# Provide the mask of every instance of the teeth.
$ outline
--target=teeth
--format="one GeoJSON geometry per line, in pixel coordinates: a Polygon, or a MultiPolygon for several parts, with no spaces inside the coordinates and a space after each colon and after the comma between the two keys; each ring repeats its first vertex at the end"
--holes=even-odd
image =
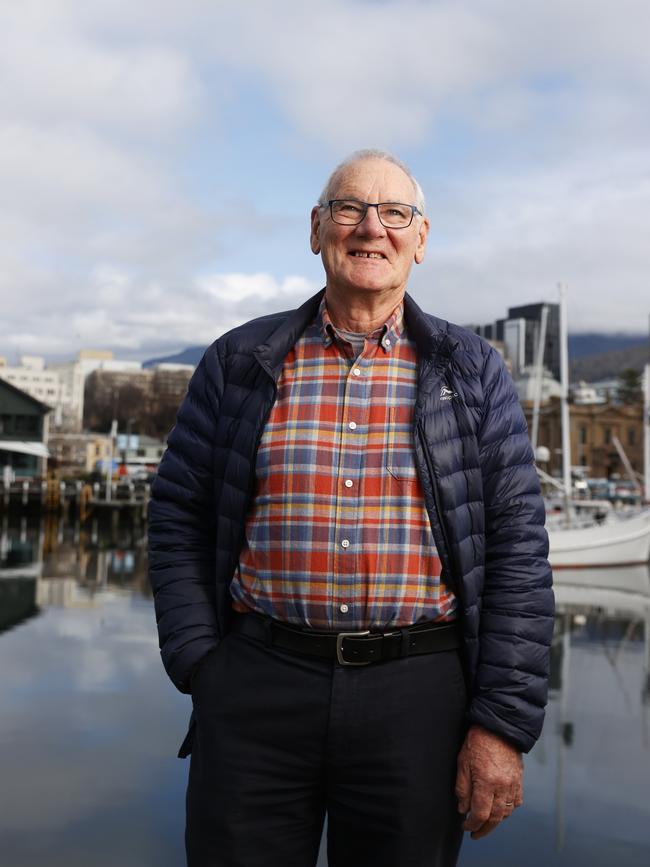
{"type": "Polygon", "coordinates": [[[375,253],[355,252],[354,256],[358,257],[369,258],[373,258],[382,259],[383,255],[379,253],[375,253]]]}

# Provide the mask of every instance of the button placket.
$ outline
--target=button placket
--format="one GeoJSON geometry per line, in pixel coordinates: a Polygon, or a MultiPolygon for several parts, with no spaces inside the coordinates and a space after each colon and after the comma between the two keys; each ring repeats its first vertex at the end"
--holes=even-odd
{"type": "MultiPolygon", "coordinates": [[[[341,448],[339,457],[340,479],[339,494],[337,500],[336,531],[336,583],[332,598],[332,611],[333,627],[349,626],[354,607],[351,601],[353,598],[357,564],[361,542],[358,529],[360,485],[364,456],[368,434],[368,408],[367,404],[368,370],[373,360],[365,358],[363,353],[349,369],[346,378],[344,408],[341,430],[341,448]]],[[[371,347],[367,342],[365,351],[370,351],[371,347]]]]}

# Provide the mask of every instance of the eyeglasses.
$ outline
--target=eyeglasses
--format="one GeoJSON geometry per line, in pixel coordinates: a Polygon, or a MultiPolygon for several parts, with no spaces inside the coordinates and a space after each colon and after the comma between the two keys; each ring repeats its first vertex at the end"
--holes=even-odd
{"type": "Polygon", "coordinates": [[[354,199],[346,200],[335,199],[327,202],[333,222],[343,225],[359,225],[365,218],[369,207],[376,208],[379,220],[385,228],[400,229],[409,227],[415,214],[423,215],[416,206],[397,202],[386,202],[374,204],[359,201],[354,199]]]}

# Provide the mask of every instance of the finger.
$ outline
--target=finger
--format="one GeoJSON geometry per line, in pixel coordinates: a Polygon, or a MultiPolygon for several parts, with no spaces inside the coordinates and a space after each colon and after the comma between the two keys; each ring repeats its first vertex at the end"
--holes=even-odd
{"type": "Polygon", "coordinates": [[[493,809],[494,797],[493,793],[488,789],[482,788],[475,784],[473,788],[469,812],[463,825],[464,830],[472,832],[477,832],[491,818],[491,814],[493,809]]]}
{"type": "MultiPolygon", "coordinates": [[[[474,809],[474,800],[472,804],[472,810],[464,825],[465,830],[470,830],[473,839],[480,839],[493,831],[502,821],[510,816],[515,808],[514,795],[507,795],[499,794],[493,796],[491,806],[489,813],[485,819],[483,819],[484,815],[483,805],[479,800],[476,812],[474,809]]],[[[487,806],[487,799],[484,805],[487,806]]]]}
{"type": "Polygon", "coordinates": [[[506,795],[499,793],[494,796],[491,812],[488,818],[489,822],[497,824],[510,816],[514,810],[514,795],[506,795]]]}
{"type": "Polygon", "coordinates": [[[497,799],[500,807],[502,818],[508,818],[516,808],[517,804],[517,800],[516,793],[517,789],[516,785],[513,785],[508,793],[497,799]]]}
{"type": "Polygon", "coordinates": [[[516,785],[513,798],[511,799],[514,804],[514,808],[520,807],[523,803],[523,789],[521,785],[516,785]]]}
{"type": "Polygon", "coordinates": [[[491,833],[501,822],[490,819],[483,824],[480,829],[476,831],[471,833],[471,838],[475,840],[481,839],[491,833]]]}
{"type": "Polygon", "coordinates": [[[471,794],[471,779],[468,766],[463,762],[458,762],[458,768],[455,789],[455,793],[458,800],[458,812],[464,815],[469,811],[471,794]]]}

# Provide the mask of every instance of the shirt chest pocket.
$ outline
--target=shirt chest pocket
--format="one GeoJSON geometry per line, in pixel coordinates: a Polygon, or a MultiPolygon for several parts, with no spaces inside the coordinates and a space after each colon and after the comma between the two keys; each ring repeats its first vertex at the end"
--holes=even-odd
{"type": "Polygon", "coordinates": [[[412,437],[413,406],[392,406],[389,411],[389,422],[387,435],[385,467],[392,478],[402,481],[417,481],[418,477],[412,437]]]}

